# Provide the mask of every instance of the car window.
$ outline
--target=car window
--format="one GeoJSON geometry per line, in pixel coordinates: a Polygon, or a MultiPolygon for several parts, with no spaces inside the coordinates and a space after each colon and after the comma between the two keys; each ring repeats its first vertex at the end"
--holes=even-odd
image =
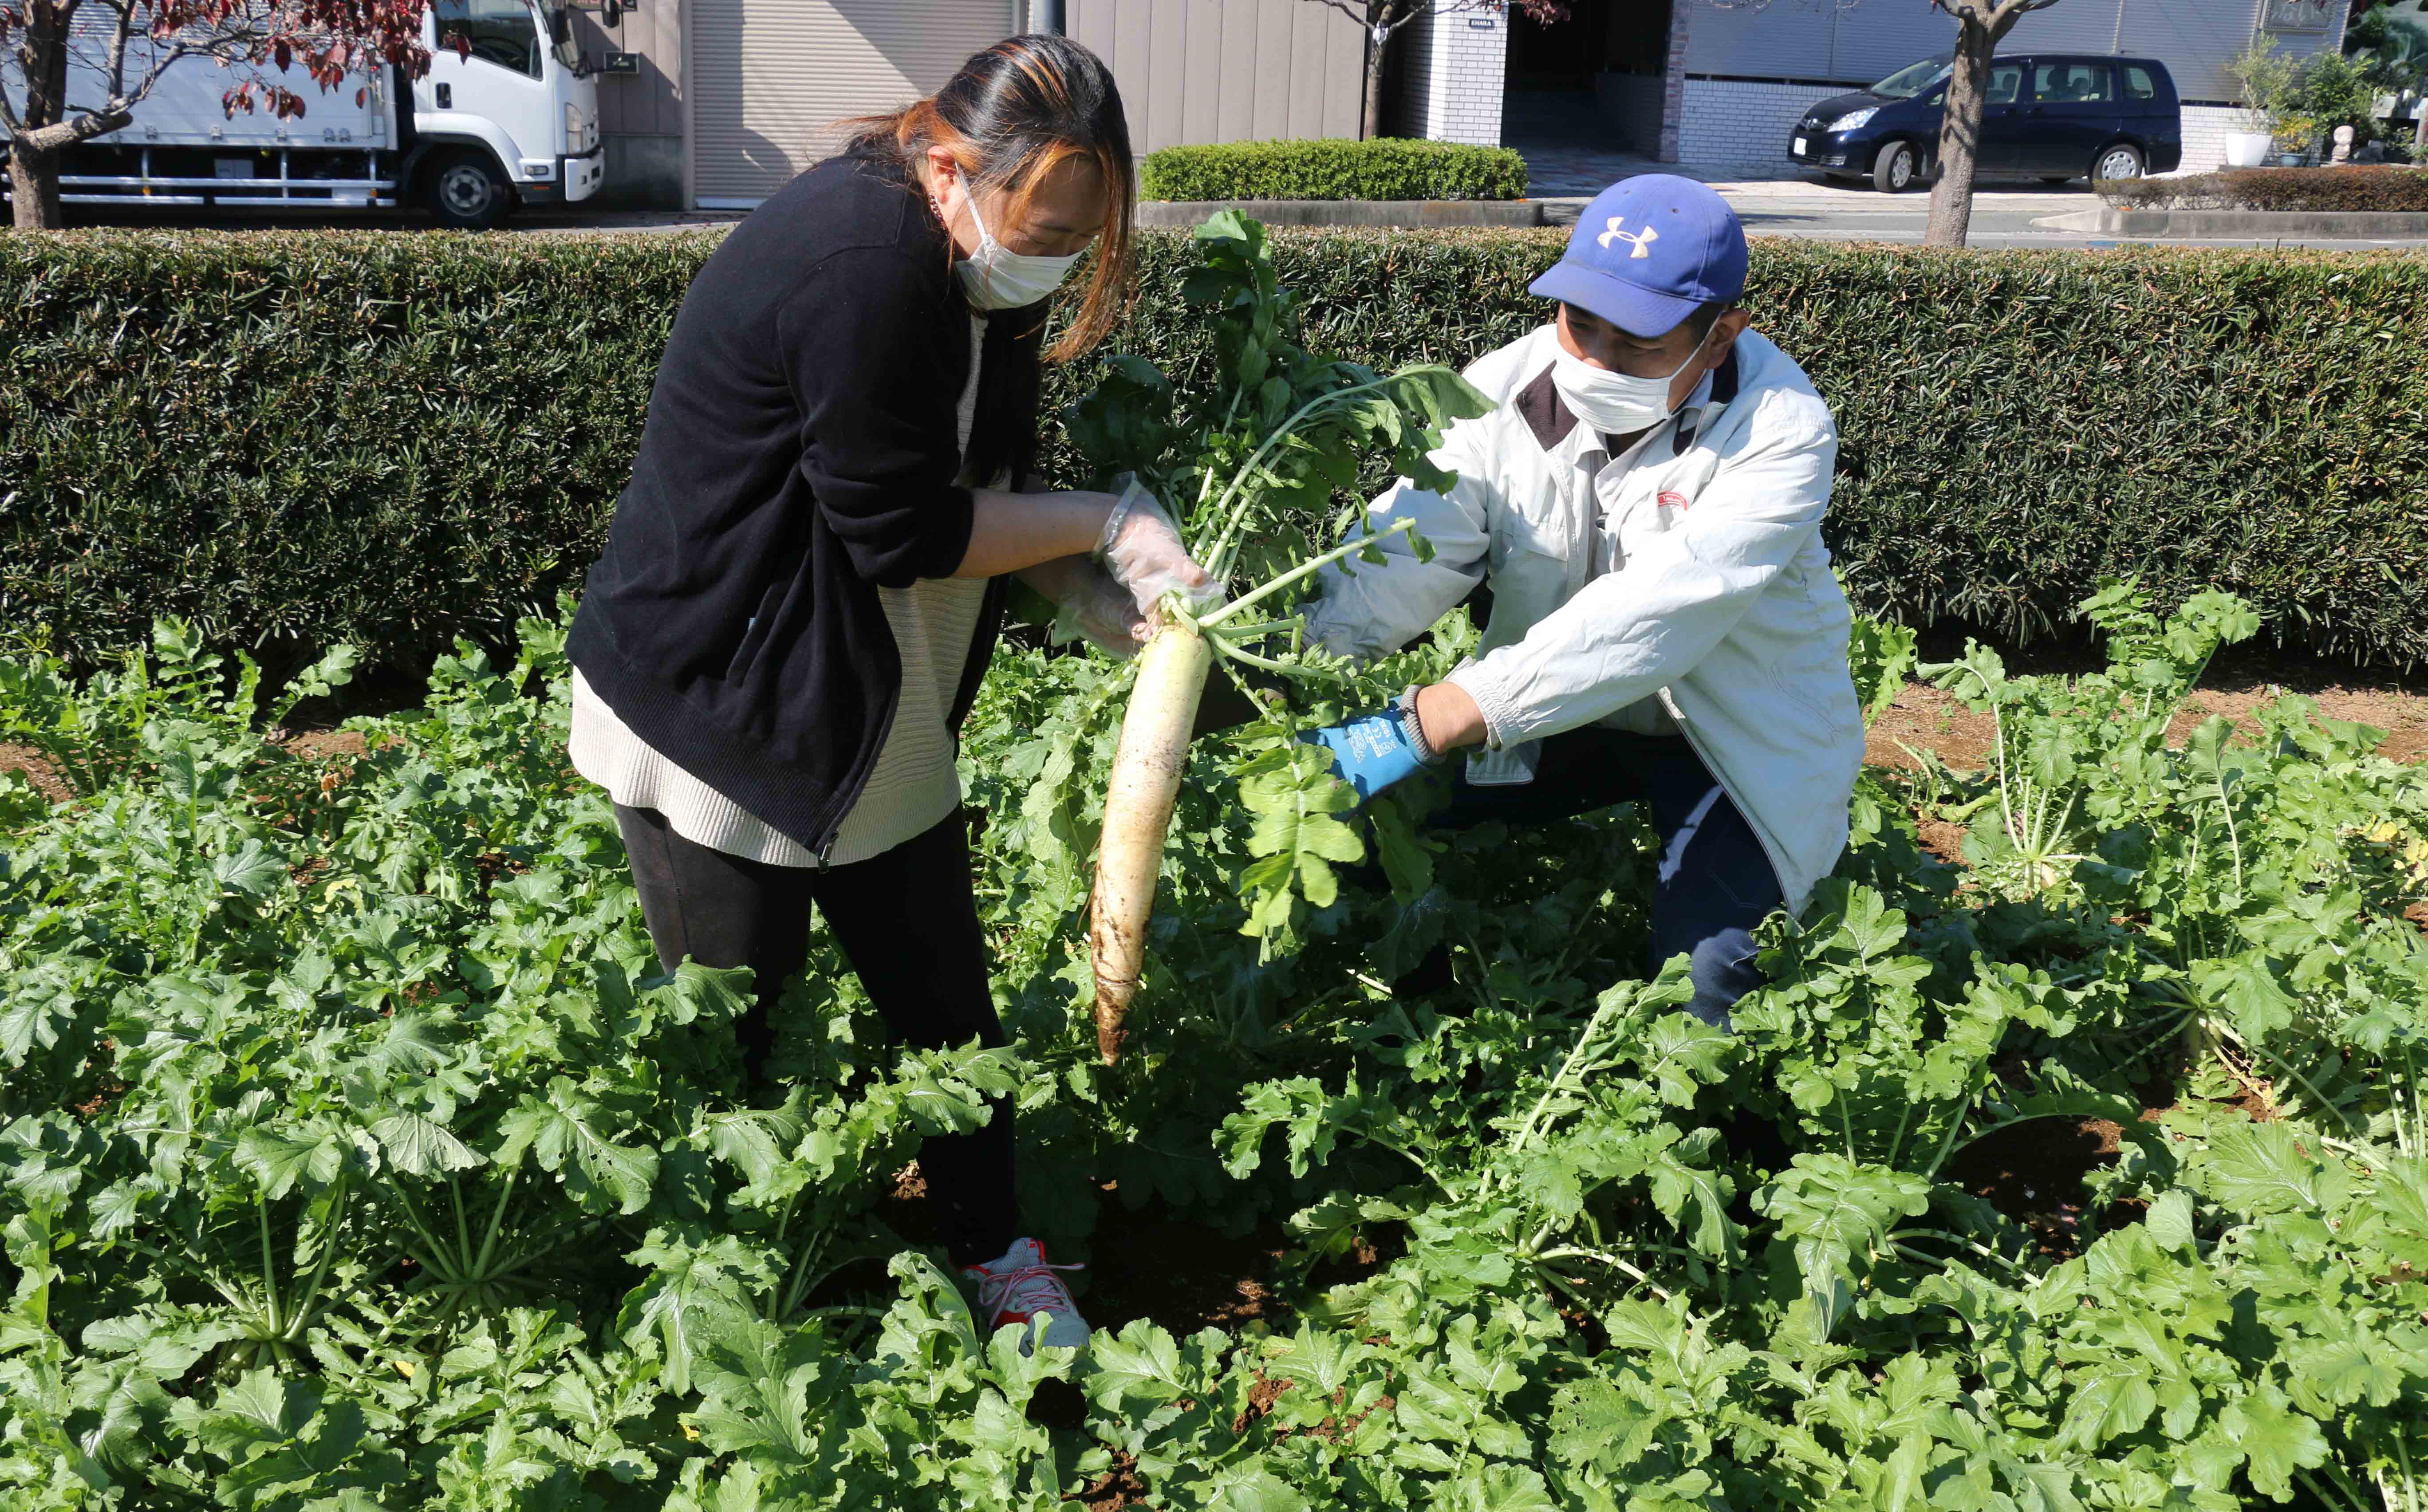
{"type": "Polygon", "coordinates": [[[1869,87],[1869,92],[1890,99],[1911,98],[1934,85],[1942,83],[1948,75],[1950,64],[1945,58],[1934,58],[1910,65],[1869,87]]]}
{"type": "Polygon", "coordinates": [[[2020,90],[2022,75],[2021,64],[2006,64],[1993,66],[1986,94],[1986,103],[1993,105],[2007,105],[2015,103],[2020,90]]]}
{"type": "Polygon", "coordinates": [[[468,49],[469,57],[536,78],[542,75],[540,34],[533,15],[525,0],[436,0],[433,7],[438,47],[449,50],[468,49]]]}
{"type": "Polygon", "coordinates": [[[2147,69],[2139,65],[2127,64],[2123,66],[2126,97],[2138,101],[2155,100],[2157,93],[2154,80],[2147,69]]]}
{"type": "Polygon", "coordinates": [[[2038,103],[2107,103],[2114,100],[2110,70],[2104,62],[2058,60],[2039,63],[2034,70],[2034,94],[2038,103]]]}

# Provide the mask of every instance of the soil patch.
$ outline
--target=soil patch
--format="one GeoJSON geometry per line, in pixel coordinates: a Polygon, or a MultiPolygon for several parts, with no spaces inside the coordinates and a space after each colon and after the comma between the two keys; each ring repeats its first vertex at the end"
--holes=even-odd
{"type": "MultiPolygon", "coordinates": [[[[76,794],[63,776],[39,749],[27,745],[0,742],[0,773],[22,772],[46,800],[55,803],[73,799],[76,794]]],[[[361,731],[349,730],[317,730],[289,734],[276,732],[279,743],[295,755],[310,760],[359,757],[367,753],[367,742],[361,731]]]]}
{"type": "Polygon", "coordinates": [[[1135,1460],[1126,1454],[1119,1454],[1113,1469],[1074,1496],[1066,1496],[1064,1500],[1087,1507],[1092,1512],[1117,1512],[1121,1509],[1148,1505],[1148,1487],[1137,1472],[1135,1460]]]}
{"type": "MultiPolygon", "coordinates": [[[[2315,700],[2321,717],[2367,725],[2388,731],[2378,750],[2388,759],[2410,764],[2428,760],[2428,694],[2401,683],[2360,687],[2315,677],[2263,681],[2229,672],[2211,676],[2187,698],[2169,725],[2169,743],[2179,747],[2210,716],[2227,716],[2247,738],[2258,734],[2256,713],[2287,693],[2299,693],[2315,700]]],[[[1988,763],[1993,754],[1996,726],[1993,716],[1969,710],[1957,697],[1925,683],[1911,682],[1867,732],[1866,762],[1872,765],[1907,770],[1918,769],[1913,752],[1931,751],[1951,767],[1975,770],[1988,763]]]]}
{"type": "Polygon", "coordinates": [[[2297,687],[2281,684],[2248,684],[2240,686],[2204,687],[2190,696],[2170,724],[2169,743],[2180,745],[2207,718],[2222,715],[2232,721],[2246,736],[2256,736],[2259,727],[2254,714],[2288,692],[2300,692],[2315,700],[2322,718],[2361,723],[2387,731],[2378,752],[2394,761],[2411,763],[2428,759],[2428,697],[2406,691],[2338,685],[2297,687]]]}
{"type": "Polygon", "coordinates": [[[2093,1236],[2080,1231],[2088,1196],[2083,1178],[2089,1171],[2113,1163],[2121,1145],[2122,1128],[2108,1120],[2055,1117],[2030,1120],[2001,1128],[1970,1143],[1948,1161],[1944,1176],[2032,1231],[2039,1253],[2053,1259],[2072,1257],[2093,1236]]]}
{"type": "Polygon", "coordinates": [[[284,736],[279,740],[289,751],[299,756],[315,759],[336,757],[358,757],[366,754],[368,748],[366,737],[360,731],[339,729],[309,731],[284,736]]]}
{"type": "MultiPolygon", "coordinates": [[[[1289,1247],[1286,1232],[1270,1217],[1246,1236],[1229,1237],[1197,1221],[1174,1215],[1157,1202],[1135,1211],[1123,1207],[1111,1183],[1106,1183],[1094,1228],[1086,1241],[1085,1268],[1067,1276],[1092,1328],[1110,1334],[1134,1319],[1145,1318],[1180,1339],[1209,1325],[1233,1334],[1254,1321],[1276,1327],[1288,1309],[1280,1301],[1279,1262],[1289,1247]]],[[[876,1204],[876,1216],[910,1245],[933,1244],[925,1181],[915,1162],[897,1175],[892,1190],[876,1204]]],[[[1315,1279],[1319,1286],[1361,1277],[1391,1257],[1363,1244],[1356,1254],[1322,1268],[1315,1279]]],[[[1058,1263],[1074,1257],[1058,1251],[1052,1257],[1058,1263]]]]}
{"type": "Polygon", "coordinates": [[[1956,697],[1926,683],[1911,682],[1867,731],[1866,761],[1869,764],[1912,771],[1920,766],[1912,752],[1932,751],[1950,766],[1968,769],[1980,767],[1989,760],[1994,746],[1995,724],[1991,715],[1975,714],[1956,697]]]}
{"type": "Polygon", "coordinates": [[[29,746],[0,743],[0,773],[22,772],[47,801],[55,803],[68,800],[74,796],[73,789],[39,750],[29,746]]]}
{"type": "Polygon", "coordinates": [[[1108,1192],[1089,1242],[1091,1260],[1082,1299],[1091,1325],[1110,1333],[1134,1319],[1146,1318],[1179,1339],[1209,1326],[1235,1333],[1252,1321],[1275,1324],[1286,1310],[1278,1297],[1276,1273],[1289,1241],[1278,1223],[1269,1218],[1247,1235],[1233,1239],[1195,1222],[1173,1216],[1157,1203],[1132,1212],[1108,1192]]]}

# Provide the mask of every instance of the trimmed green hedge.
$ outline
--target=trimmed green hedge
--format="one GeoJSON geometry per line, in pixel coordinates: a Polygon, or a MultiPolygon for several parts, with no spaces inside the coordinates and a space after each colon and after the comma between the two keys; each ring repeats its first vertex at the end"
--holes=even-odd
{"type": "Polygon", "coordinates": [[[2124,209],[2239,209],[2287,211],[2428,212],[2428,168],[2360,165],[2315,168],[2241,169],[2182,176],[2099,182],[2098,192],[2111,204],[2124,209]]]}
{"type": "MultiPolygon", "coordinates": [[[[581,238],[307,234],[86,234],[0,238],[0,636],[48,624],[60,644],[85,655],[140,639],[156,615],[187,615],[217,641],[292,654],[341,638],[409,666],[463,633],[502,639],[517,614],[580,580],[627,475],[662,340],[712,237],[581,238]]],[[[1802,362],[1835,409],[1844,436],[1830,541],[1861,603],[1917,623],[1948,619],[2014,640],[2046,632],[2104,574],[2137,570],[2169,601],[2214,585],[2251,597],[2278,642],[2355,661],[2411,664],[2428,654],[2428,423],[2418,356],[2428,348],[2428,262],[2398,255],[2135,250],[1943,254],[1759,239],[1748,300],[1759,326],[1802,362]]],[[[1285,232],[1277,237],[1283,276],[1308,295],[1312,344],[1375,364],[1470,359],[1542,317],[1523,286],[1559,253],[1560,232],[1285,232]]],[[[1142,298],[1120,345],[1188,373],[1195,349],[1175,297],[1186,238],[1143,238],[1142,298]]],[[[1087,380],[1084,369],[1055,375],[1061,399],[1087,380]]]]}
{"type": "Polygon", "coordinates": [[[525,605],[547,602],[594,558],[637,446],[652,374],[681,298],[715,239],[705,235],[607,240],[347,233],[91,233],[0,238],[0,635],[42,623],[74,654],[142,639],[156,615],[191,616],[215,641],[250,646],[276,663],[345,639],[387,661],[413,665],[464,633],[499,638],[525,605]]]}
{"type": "Polygon", "coordinates": [[[1529,173],[1523,157],[1514,150],[1419,140],[1287,140],[1167,147],[1148,155],[1140,166],[1140,194],[1144,199],[1171,201],[1309,200],[1322,201],[1514,200],[1525,197],[1529,173]]]}

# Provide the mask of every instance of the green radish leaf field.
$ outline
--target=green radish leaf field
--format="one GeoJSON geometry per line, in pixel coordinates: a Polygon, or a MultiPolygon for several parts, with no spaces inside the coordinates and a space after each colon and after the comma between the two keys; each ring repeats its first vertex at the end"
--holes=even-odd
{"type": "Polygon", "coordinates": [[[830,943],[782,997],[777,1095],[744,1096],[730,1026],[753,988],[745,972],[657,969],[607,799],[567,766],[566,605],[520,624],[512,665],[461,645],[411,712],[348,720],[345,742],[291,740],[284,727],[351,681],[342,648],[280,688],[171,619],[143,652],[82,680],[39,650],[0,658],[0,743],[33,750],[48,785],[0,776],[0,1512],[596,1512],[854,1508],[1450,1509],[1454,1512],[2428,1510],[2428,776],[2299,696],[2167,736],[2213,654],[2259,627],[2244,601],[2206,592],[2165,619],[2126,582],[2085,602],[2108,666],[2084,675],[2014,675],[1989,649],[1917,669],[1910,632],[1858,623],[1856,682],[1876,719],[1916,671],[1991,725],[1987,762],[1867,771],[1846,855],[1802,917],[1765,927],[1763,989],[1719,1031],[1688,1015],[1683,962],[1646,971],[1650,831],[1625,807],[1535,830],[1427,831],[1420,781],[1360,814],[1290,737],[1446,670],[1473,638],[1463,614],[1382,665],[1348,668],[1295,644],[1282,600],[1365,453],[1408,450],[1466,401],[1435,369],[1378,375],[1310,357],[1245,230],[1195,296],[1233,321],[1217,413],[1150,425],[1174,381],[1130,362],[1073,413],[1091,458],[1195,479],[1243,576],[1277,573],[1272,622],[1232,626],[1225,658],[1285,677],[1250,722],[1191,745],[1117,1064],[1099,1058],[1086,912],[1127,667],[1007,640],[962,733],[976,881],[1009,1048],[894,1052],[830,943]],[[986,1336],[901,1195],[925,1137],[973,1127],[1004,1094],[1017,1105],[1025,1223],[1067,1260],[1098,1334],[1084,1353],[986,1336]],[[1172,1289],[1209,1251],[1272,1241],[1259,1307],[1190,1327],[1172,1289]],[[1452,969],[1423,991],[1391,988],[1439,950],[1452,969]]]}
{"type": "MultiPolygon", "coordinates": [[[[740,1100],[727,1029],[745,982],[696,967],[656,976],[607,803],[566,768],[562,633],[533,619],[512,667],[469,650],[440,665],[418,712],[356,722],[362,754],[309,755],[265,733],[290,700],[343,681],[341,653],[276,699],[167,624],[149,655],[77,686],[41,659],[0,663],[0,720],[74,785],[64,803],[0,787],[0,1156],[9,1298],[0,1323],[0,1505],[29,1508],[1032,1507],[1065,1500],[1194,1508],[2413,1507],[2428,1486],[2428,1184],[2422,939],[2399,914],[2428,875],[2428,783],[2290,697],[2246,741],[2216,722],[2170,749],[2166,717],[2245,610],[2213,598],[2161,625],[2124,589],[2094,601],[2114,665],[2077,679],[2010,677],[1987,650],[1929,673],[1999,721],[1988,768],[1865,777],[1851,852],[1803,922],[1774,925],[1764,990],[1723,1035],[1686,1016],[1679,971],[1642,979],[1646,836],[1623,809],[1533,836],[1423,837],[1431,881],[1413,901],[1353,883],[1258,936],[1239,877],[1255,853],[1238,785],[1265,779],[1257,736],[1198,742],[1128,1056],[1097,1063],[1083,936],[1090,788],[1109,760],[1104,662],[1004,649],[964,752],[1010,1051],[890,1055],[831,952],[786,995],[787,1097],[768,1108],[740,1100]],[[947,1273],[884,1225],[885,1196],[925,1134],[966,1126],[1005,1089],[1019,1100],[1026,1210],[1048,1241],[1107,1270],[1173,1260],[1089,1243],[1113,1203],[1224,1233],[1278,1221],[1288,1238],[1272,1315],[1233,1334],[1110,1315],[1084,1358],[981,1337],[947,1273]],[[1950,1177],[1981,1151],[2097,1120],[2121,1132],[2063,1224],[2019,1221],[1950,1177]],[[1397,1001],[1383,987],[1439,940],[1452,945],[1450,986],[1397,1001]],[[1968,823],[1963,867],[1916,846],[1917,813],[1968,823]]],[[[1905,668],[1899,632],[1866,626],[1867,690],[1905,668]]]]}

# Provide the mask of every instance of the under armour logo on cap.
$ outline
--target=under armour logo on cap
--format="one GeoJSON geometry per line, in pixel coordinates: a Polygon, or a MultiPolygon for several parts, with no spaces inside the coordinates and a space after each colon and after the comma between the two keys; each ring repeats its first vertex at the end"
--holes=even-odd
{"type": "Polygon", "coordinates": [[[1630,233],[1623,229],[1623,217],[1612,217],[1608,222],[1608,228],[1598,238],[1600,245],[1606,249],[1615,240],[1629,241],[1634,249],[1630,255],[1633,258],[1648,258],[1650,255],[1649,244],[1659,239],[1658,229],[1649,225],[1641,233],[1630,233]]]}

